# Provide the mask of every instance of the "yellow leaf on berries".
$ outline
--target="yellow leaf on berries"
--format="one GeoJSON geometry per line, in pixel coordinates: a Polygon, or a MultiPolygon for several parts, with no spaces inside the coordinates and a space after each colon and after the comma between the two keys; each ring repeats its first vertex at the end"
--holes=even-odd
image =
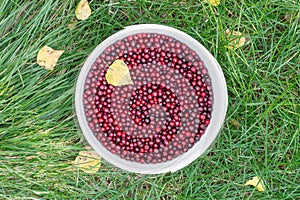
{"type": "Polygon", "coordinates": [[[57,62],[59,58],[63,53],[65,51],[61,50],[55,50],[48,46],[45,46],[38,52],[37,57],[37,63],[41,66],[45,67],[45,69],[49,70],[53,70],[53,69],[57,62]]]}
{"type": "Polygon", "coordinates": [[[132,79],[131,81],[130,73],[128,67],[124,61],[122,60],[115,60],[109,67],[109,68],[106,74],[106,79],[108,83],[113,85],[114,86],[121,86],[126,85],[133,84],[132,79]]]}
{"type": "Polygon", "coordinates": [[[231,31],[228,29],[226,29],[225,34],[227,35],[228,39],[228,45],[224,46],[229,49],[235,50],[240,47],[244,46],[247,40],[245,37],[242,37],[243,34],[241,32],[237,31],[231,31]]]}
{"type": "Polygon", "coordinates": [[[218,6],[220,4],[220,0],[204,0],[204,2],[206,2],[212,5],[213,6],[218,6]]]}
{"type": "Polygon", "coordinates": [[[265,187],[263,181],[260,177],[255,176],[252,180],[248,180],[245,184],[246,185],[251,185],[257,188],[258,191],[265,191],[265,187]]]}
{"type": "Polygon", "coordinates": [[[75,14],[78,20],[84,20],[88,18],[91,14],[92,13],[91,9],[87,0],[81,0],[78,4],[75,11],[75,14]]]}
{"type": "Polygon", "coordinates": [[[73,164],[78,166],[80,170],[81,170],[87,173],[96,173],[99,169],[101,165],[101,158],[97,152],[93,151],[81,151],[74,161],[73,160],[73,164]]]}

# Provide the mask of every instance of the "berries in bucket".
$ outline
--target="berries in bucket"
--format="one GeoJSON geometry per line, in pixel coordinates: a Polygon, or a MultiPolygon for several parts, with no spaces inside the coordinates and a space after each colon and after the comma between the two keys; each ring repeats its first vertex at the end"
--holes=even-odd
{"type": "Polygon", "coordinates": [[[166,26],[149,24],[131,26],[111,36],[104,41],[94,50],[85,63],[78,78],[75,99],[77,117],[84,136],[90,144],[102,157],[118,167],[132,172],[150,174],[162,173],[170,171],[175,171],[189,164],[203,153],[210,145],[218,134],[224,119],[227,107],[227,92],[225,80],[220,66],[210,53],[198,42],[186,34],[176,29],[166,26]]]}

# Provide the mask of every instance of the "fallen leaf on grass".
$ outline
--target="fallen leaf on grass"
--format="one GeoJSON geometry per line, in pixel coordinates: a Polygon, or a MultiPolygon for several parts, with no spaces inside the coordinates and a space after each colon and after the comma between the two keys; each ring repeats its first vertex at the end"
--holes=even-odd
{"type": "Polygon", "coordinates": [[[213,6],[218,6],[220,4],[220,0],[204,0],[204,2],[211,4],[213,6]]]}
{"type": "Polygon", "coordinates": [[[109,68],[106,74],[106,79],[108,83],[113,85],[114,86],[121,86],[126,85],[133,84],[132,79],[131,81],[130,73],[128,67],[124,61],[122,60],[115,60],[109,67],[109,68]]]}
{"type": "Polygon", "coordinates": [[[226,48],[230,49],[235,50],[240,47],[244,46],[246,44],[247,40],[245,37],[242,37],[243,34],[241,32],[237,31],[231,31],[228,29],[226,29],[225,33],[228,37],[229,44],[225,46],[226,48]]]}
{"type": "Polygon", "coordinates": [[[53,69],[57,62],[59,58],[63,53],[65,51],[61,50],[55,50],[48,46],[45,46],[38,52],[37,57],[37,63],[41,66],[45,67],[45,69],[49,70],[53,70],[53,69]]]}
{"type": "Polygon", "coordinates": [[[228,121],[236,128],[239,128],[239,121],[235,119],[232,119],[228,121]]]}
{"type": "Polygon", "coordinates": [[[96,173],[99,169],[101,165],[101,158],[97,152],[93,151],[81,151],[74,161],[73,160],[73,164],[78,166],[80,170],[81,170],[87,173],[96,173]]]}
{"type": "Polygon", "coordinates": [[[248,180],[245,184],[246,185],[251,185],[257,188],[258,191],[265,191],[265,187],[263,181],[260,177],[255,176],[252,180],[248,180]]]}
{"type": "Polygon", "coordinates": [[[70,31],[76,28],[76,23],[78,22],[71,22],[67,25],[68,27],[68,28],[70,31]]]}
{"type": "Polygon", "coordinates": [[[78,4],[75,11],[75,14],[78,20],[84,20],[88,18],[91,14],[91,9],[87,0],[81,0],[78,4]]]}

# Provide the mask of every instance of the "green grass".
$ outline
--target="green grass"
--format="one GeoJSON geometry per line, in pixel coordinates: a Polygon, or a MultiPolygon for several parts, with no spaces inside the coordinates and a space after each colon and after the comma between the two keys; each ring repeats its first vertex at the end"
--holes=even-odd
{"type": "Polygon", "coordinates": [[[236,1],[230,0],[224,1],[217,7],[211,7],[202,1],[120,1],[110,1],[91,1],[92,14],[87,20],[76,23],[76,28],[70,31],[67,25],[75,20],[74,11],[78,1],[31,1],[3,0],[0,6],[0,199],[296,199],[300,197],[300,155],[299,151],[300,113],[300,48],[299,1],[285,0],[287,1],[273,0],[264,1],[246,0],[236,1]],[[216,57],[223,69],[228,86],[229,98],[229,105],[224,127],[215,143],[205,156],[199,158],[191,164],[178,172],[158,175],[140,175],[121,171],[103,160],[101,169],[95,174],[87,174],[79,170],[71,171],[65,170],[84,147],[79,136],[73,107],[74,87],[79,71],[90,52],[107,37],[128,25],[142,23],[155,23],[168,25],[179,29],[189,34],[200,42],[216,57]],[[36,64],[36,56],[39,49],[47,44],[55,49],[66,50],[53,71],[47,71],[36,64]],[[227,28],[240,31],[250,38],[250,43],[234,51],[225,48],[227,41],[224,32],[227,28]],[[253,187],[243,184],[254,176],[260,176],[265,180],[266,192],[259,192],[253,187]],[[287,20],[286,13],[290,16],[287,20]]]}

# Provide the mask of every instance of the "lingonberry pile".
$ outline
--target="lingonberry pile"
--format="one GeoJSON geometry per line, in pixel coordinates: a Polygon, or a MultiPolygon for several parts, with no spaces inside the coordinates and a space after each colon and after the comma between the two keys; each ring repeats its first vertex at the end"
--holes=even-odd
{"type": "Polygon", "coordinates": [[[208,72],[196,52],[183,43],[173,37],[162,34],[150,33],[137,33],[123,38],[108,46],[96,60],[89,71],[85,80],[83,102],[87,121],[97,140],[109,151],[124,159],[141,163],[159,163],[171,160],[183,154],[197,142],[204,133],[210,122],[213,102],[213,96],[211,82],[208,72]],[[133,85],[120,86],[116,87],[107,83],[105,77],[108,67],[117,59],[123,60],[128,66],[133,85]]]}

